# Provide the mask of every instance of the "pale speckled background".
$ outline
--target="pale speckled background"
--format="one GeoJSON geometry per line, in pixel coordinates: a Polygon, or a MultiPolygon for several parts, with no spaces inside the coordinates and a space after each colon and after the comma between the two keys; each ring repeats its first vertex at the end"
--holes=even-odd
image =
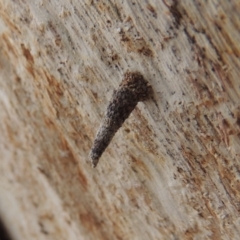
{"type": "Polygon", "coordinates": [[[141,1],[68,1],[21,1],[5,0],[0,3],[0,148],[1,155],[0,176],[0,214],[13,239],[238,239],[240,219],[239,146],[240,111],[239,104],[240,48],[240,6],[238,1],[183,1],[179,4],[173,1],[141,1]],[[96,169],[92,169],[88,161],[89,151],[109,100],[127,70],[139,70],[154,88],[154,99],[139,104],[117,134],[103,155],[96,169]]]}

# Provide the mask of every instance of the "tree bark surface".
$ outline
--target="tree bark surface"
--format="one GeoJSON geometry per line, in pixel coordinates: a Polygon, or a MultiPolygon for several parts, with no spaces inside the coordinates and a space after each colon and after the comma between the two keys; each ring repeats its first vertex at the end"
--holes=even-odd
{"type": "Polygon", "coordinates": [[[143,1],[108,1],[20,0],[2,0],[0,4],[0,212],[0,218],[12,239],[105,239],[239,239],[240,233],[240,81],[240,5],[238,0],[188,1],[167,0],[143,1]],[[97,168],[92,168],[88,156],[96,134],[114,90],[118,87],[127,71],[139,71],[153,88],[153,97],[144,102],[139,103],[116,134],[99,161],[97,168]]]}

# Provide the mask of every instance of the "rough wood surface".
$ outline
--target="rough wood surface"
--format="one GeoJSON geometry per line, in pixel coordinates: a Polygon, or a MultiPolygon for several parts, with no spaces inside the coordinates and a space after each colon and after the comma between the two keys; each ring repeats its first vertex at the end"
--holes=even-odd
{"type": "Polygon", "coordinates": [[[0,150],[1,157],[0,172],[0,217],[13,239],[171,239],[239,239],[240,233],[240,81],[240,4],[238,0],[186,1],[169,0],[141,1],[102,1],[24,0],[18,1],[6,0],[0,2],[0,150]],[[154,89],[153,100],[138,104],[104,153],[96,169],[92,169],[87,158],[95,135],[113,91],[120,83],[126,71],[139,71],[154,89]]]}

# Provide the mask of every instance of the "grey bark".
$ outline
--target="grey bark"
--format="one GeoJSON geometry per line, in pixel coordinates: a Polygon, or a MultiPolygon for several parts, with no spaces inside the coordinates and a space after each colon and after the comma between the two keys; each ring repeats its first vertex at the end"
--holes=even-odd
{"type": "Polygon", "coordinates": [[[0,152],[1,156],[0,173],[0,216],[12,239],[205,239],[239,239],[240,231],[240,168],[239,159],[240,107],[239,103],[240,89],[240,48],[240,6],[238,1],[176,1],[90,1],[36,0],[8,1],[0,1],[0,152]],[[87,158],[96,133],[112,94],[121,81],[126,71],[139,71],[153,88],[153,99],[138,104],[103,154],[97,168],[93,170],[87,158]]]}

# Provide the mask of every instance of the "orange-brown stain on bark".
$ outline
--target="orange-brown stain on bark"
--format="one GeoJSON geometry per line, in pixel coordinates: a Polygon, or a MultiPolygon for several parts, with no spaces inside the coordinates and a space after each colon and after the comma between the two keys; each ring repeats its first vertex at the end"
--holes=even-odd
{"type": "Polygon", "coordinates": [[[3,42],[5,43],[7,48],[9,52],[13,53],[16,58],[19,56],[16,50],[15,46],[12,45],[11,41],[10,41],[8,36],[6,35],[8,34],[3,33],[1,37],[2,37],[3,42]]]}
{"type": "Polygon", "coordinates": [[[146,164],[141,160],[137,158],[132,155],[129,155],[130,158],[132,162],[132,167],[133,171],[143,175],[145,177],[146,177],[151,180],[152,178],[151,172],[148,168],[146,164]]]}
{"type": "Polygon", "coordinates": [[[125,32],[124,34],[122,31],[121,38],[121,44],[126,47],[127,51],[129,52],[133,52],[138,53],[147,57],[153,57],[153,52],[150,47],[147,43],[142,37],[137,37],[139,38],[135,39],[129,34],[125,32]]]}
{"type": "Polygon", "coordinates": [[[24,46],[26,45],[22,44],[21,45],[22,51],[24,56],[29,63],[30,64],[34,64],[34,59],[29,49],[24,46]]]}
{"type": "Polygon", "coordinates": [[[157,18],[157,14],[156,10],[151,4],[147,4],[146,7],[151,13],[153,17],[157,18]]]}

